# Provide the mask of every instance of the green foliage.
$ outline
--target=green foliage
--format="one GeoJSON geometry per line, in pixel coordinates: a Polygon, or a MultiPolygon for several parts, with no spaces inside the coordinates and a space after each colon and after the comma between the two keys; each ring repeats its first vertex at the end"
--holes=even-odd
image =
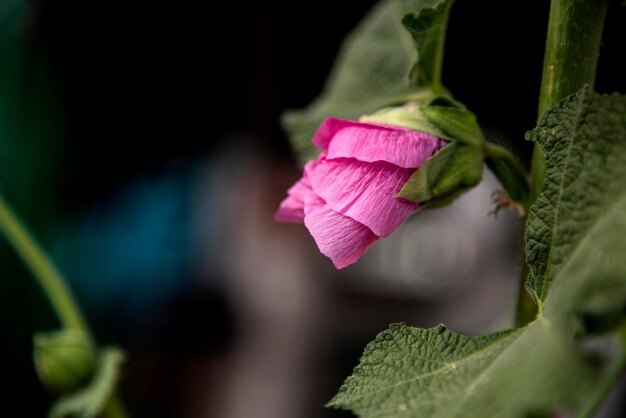
{"type": "Polygon", "coordinates": [[[69,415],[79,418],[90,418],[98,416],[113,393],[119,377],[120,368],[125,359],[125,355],[120,349],[113,347],[109,347],[101,350],[99,355],[97,368],[90,382],[84,387],[61,397],[54,403],[48,418],[61,418],[69,415]]]}
{"type": "Polygon", "coordinates": [[[525,417],[528,412],[548,412],[555,402],[566,404],[581,396],[592,381],[593,374],[570,346],[562,333],[552,329],[549,322],[540,320],[525,328],[478,337],[463,336],[447,330],[442,326],[425,330],[394,324],[367,346],[359,365],[328,406],[350,409],[360,417],[412,417],[437,418],[468,417],[525,417]]]}
{"type": "Polygon", "coordinates": [[[413,85],[420,86],[431,86],[437,90],[441,88],[441,69],[443,58],[443,47],[449,12],[454,0],[446,0],[435,7],[423,9],[418,12],[413,12],[406,15],[402,20],[403,25],[408,29],[416,43],[416,48],[418,52],[418,59],[411,71],[410,76],[413,85]]]}
{"type": "Polygon", "coordinates": [[[35,368],[40,379],[46,388],[51,391],[64,391],[74,389],[84,383],[91,375],[95,366],[95,361],[92,344],[84,334],[72,329],[65,329],[58,331],[35,334],[33,338],[35,368]]]}
{"type": "Polygon", "coordinates": [[[558,275],[567,277],[567,286],[576,287],[580,281],[589,282],[590,288],[579,288],[580,292],[596,294],[595,284],[602,282],[604,287],[610,283],[616,292],[603,292],[590,300],[588,294],[585,302],[596,310],[606,307],[610,302],[604,298],[620,297],[626,290],[624,283],[626,272],[623,256],[626,252],[626,181],[626,98],[617,95],[601,96],[593,93],[590,88],[585,88],[579,94],[570,97],[544,114],[537,127],[528,134],[528,138],[540,144],[546,156],[546,175],[543,190],[530,212],[526,233],[527,257],[531,270],[528,286],[530,292],[541,306],[558,275]],[[596,276],[595,282],[581,276],[596,276]]]}
{"type": "Polygon", "coordinates": [[[302,160],[316,158],[317,152],[310,143],[311,138],[323,119],[330,116],[349,119],[357,119],[361,116],[372,113],[384,107],[403,104],[408,101],[422,97],[428,97],[432,94],[428,89],[411,85],[407,77],[417,58],[417,51],[411,36],[402,25],[401,20],[407,13],[417,13],[447,2],[443,0],[385,0],[376,6],[347,38],[342,45],[335,63],[321,95],[305,109],[286,113],[283,119],[283,124],[289,135],[294,148],[302,160]]]}
{"type": "Polygon", "coordinates": [[[568,98],[546,113],[529,137],[541,145],[546,155],[547,172],[541,196],[532,208],[526,234],[533,277],[530,287],[541,304],[538,318],[526,327],[480,337],[469,337],[450,332],[441,327],[425,330],[396,325],[379,335],[366,349],[360,363],[329,405],[352,410],[362,417],[522,417],[553,412],[558,407],[580,407],[593,402],[590,394],[603,386],[603,375],[581,355],[580,342],[573,335],[583,315],[622,312],[626,302],[626,265],[622,257],[626,252],[626,184],[623,180],[626,168],[626,98],[618,95],[599,96],[586,87],[577,95],[568,98]]]}

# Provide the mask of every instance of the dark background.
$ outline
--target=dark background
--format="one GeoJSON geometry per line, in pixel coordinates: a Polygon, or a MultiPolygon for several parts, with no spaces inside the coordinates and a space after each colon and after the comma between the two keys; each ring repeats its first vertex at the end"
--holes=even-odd
{"type": "MultiPolygon", "coordinates": [[[[0,90],[17,139],[0,139],[0,184],[4,192],[70,277],[90,269],[72,265],[77,250],[72,227],[93,232],[90,242],[103,242],[101,250],[84,254],[86,262],[107,248],[105,238],[124,240],[125,222],[110,214],[113,206],[124,212],[124,198],[151,181],[167,175],[170,180],[161,200],[136,203],[142,208],[188,198],[200,166],[225,164],[224,149],[231,156],[244,155],[275,180],[266,198],[277,205],[285,188],[298,177],[297,167],[278,121],[283,110],[306,106],[320,91],[342,39],[369,9],[374,1],[319,1],[311,3],[284,1],[205,3],[191,2],[117,2],[65,0],[43,0],[29,4],[19,30],[19,51],[7,46],[2,70],[5,77],[0,90]],[[97,236],[112,229],[122,237],[97,236]],[[105,223],[90,230],[89,219],[105,223]]],[[[130,359],[121,390],[135,416],[165,417],[210,416],[224,362],[241,336],[237,302],[225,288],[228,272],[208,269],[210,286],[197,286],[199,272],[190,266],[204,256],[193,253],[184,231],[195,228],[184,216],[188,203],[171,208],[180,228],[163,232],[166,241],[179,252],[168,252],[171,261],[160,259],[180,279],[160,282],[166,291],[154,296],[142,288],[110,290],[99,300],[74,282],[79,297],[100,302],[83,303],[96,333],[103,342],[114,342],[127,348],[130,359]],[[190,373],[200,364],[208,371],[204,380],[190,373]],[[143,298],[139,308],[124,297],[143,298]],[[198,399],[205,399],[204,414],[198,413],[198,399]]],[[[470,2],[458,0],[450,17],[443,79],[447,87],[478,116],[485,128],[528,162],[532,148],[522,137],[535,121],[549,3],[470,2]]],[[[1,392],[3,411],[19,411],[19,416],[44,416],[50,401],[31,368],[31,333],[56,327],[56,322],[39,290],[4,242],[0,246],[0,322],[2,374],[11,389],[1,392]]],[[[412,309],[416,300],[353,292],[349,287],[329,283],[330,293],[341,304],[353,307],[376,317],[358,333],[337,331],[311,367],[322,367],[312,392],[300,401],[311,417],[350,415],[321,408],[354,365],[365,343],[391,320],[402,320],[402,312],[412,309]]],[[[613,1],[608,14],[598,70],[597,90],[626,92],[624,53],[626,9],[613,1]]],[[[155,272],[147,268],[123,274],[149,276],[155,272]]],[[[154,230],[150,223],[136,234],[154,230]]],[[[147,256],[146,265],[163,254],[147,256]]]]}

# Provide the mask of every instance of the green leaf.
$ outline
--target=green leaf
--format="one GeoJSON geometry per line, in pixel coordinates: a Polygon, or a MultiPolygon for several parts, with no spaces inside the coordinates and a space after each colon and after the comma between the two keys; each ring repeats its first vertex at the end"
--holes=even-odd
{"type": "Polygon", "coordinates": [[[447,330],[442,326],[425,330],[394,324],[367,346],[359,364],[328,406],[351,410],[360,417],[414,417],[418,418],[491,417],[522,418],[531,413],[553,412],[554,404],[568,404],[580,397],[594,380],[594,375],[568,343],[563,334],[552,329],[548,321],[537,321],[528,327],[479,337],[464,336],[447,330]]]}
{"type": "Polygon", "coordinates": [[[403,25],[408,29],[416,43],[416,48],[418,52],[418,59],[411,71],[410,77],[413,85],[420,86],[432,86],[436,90],[441,88],[441,69],[443,58],[443,49],[449,12],[454,0],[447,0],[437,5],[435,8],[426,8],[419,11],[410,13],[405,16],[402,21],[403,25]]]}
{"type": "Polygon", "coordinates": [[[476,185],[481,180],[484,157],[482,148],[457,142],[453,142],[440,150],[423,164],[409,179],[396,197],[407,199],[416,202],[428,202],[432,208],[448,203],[461,193],[476,185]]]}
{"type": "Polygon", "coordinates": [[[623,257],[626,252],[626,136],[626,98],[618,95],[597,95],[588,87],[577,94],[566,99],[543,115],[536,128],[527,134],[528,139],[538,142],[542,147],[546,156],[546,175],[542,192],[531,209],[525,233],[527,260],[531,268],[528,289],[541,306],[557,276],[564,276],[563,286],[577,287],[581,292],[592,292],[586,296],[586,303],[597,310],[612,304],[608,299],[617,298],[622,301],[625,288],[626,266],[623,257]],[[602,286],[613,286],[616,292],[596,292],[591,288],[580,288],[579,282],[584,282],[593,288],[593,282],[586,276],[602,277],[602,286]]]}
{"type": "Polygon", "coordinates": [[[378,4],[348,36],[342,45],[337,58],[321,95],[305,109],[287,112],[283,118],[283,124],[297,153],[303,160],[315,158],[318,152],[310,143],[311,138],[323,119],[330,116],[349,119],[357,119],[361,116],[372,113],[384,107],[403,104],[421,97],[430,97],[431,93],[428,89],[411,86],[407,76],[417,58],[417,52],[410,34],[406,31],[401,22],[404,15],[410,12],[416,12],[442,4],[444,0],[384,0],[378,4]]]}
{"type": "Polygon", "coordinates": [[[84,387],[74,392],[59,398],[52,407],[49,418],[61,418],[69,415],[74,417],[83,418],[90,418],[98,416],[104,407],[107,401],[113,393],[119,377],[119,373],[121,366],[125,359],[123,351],[114,347],[109,347],[102,350],[99,356],[98,361],[97,369],[91,381],[84,387]]]}
{"type": "Polygon", "coordinates": [[[538,317],[526,327],[480,337],[463,336],[440,328],[425,330],[396,325],[379,335],[366,349],[360,363],[329,405],[351,410],[363,417],[523,417],[550,414],[562,407],[579,408],[595,404],[594,394],[606,384],[608,368],[590,364],[581,354],[581,340],[573,338],[583,316],[623,312],[626,302],[626,182],[626,97],[597,95],[587,88],[546,112],[529,137],[541,144],[546,155],[547,173],[542,194],[532,209],[526,234],[532,270],[535,274],[531,287],[540,303],[538,317]]]}

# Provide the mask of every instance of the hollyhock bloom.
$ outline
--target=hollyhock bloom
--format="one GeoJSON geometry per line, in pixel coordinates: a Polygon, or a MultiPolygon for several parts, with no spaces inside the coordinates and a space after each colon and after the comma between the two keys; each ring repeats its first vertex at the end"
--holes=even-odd
{"type": "Polygon", "coordinates": [[[401,127],[364,123],[333,118],[328,118],[321,125],[312,139],[312,144],[323,151],[318,159],[307,163],[302,178],[288,190],[288,196],[281,204],[275,216],[276,220],[288,222],[303,222],[315,240],[321,252],[332,260],[337,269],[341,269],[356,262],[378,239],[390,235],[412,214],[418,210],[418,204],[396,196],[406,182],[419,167],[440,148],[445,145],[444,141],[430,134],[401,127]]]}

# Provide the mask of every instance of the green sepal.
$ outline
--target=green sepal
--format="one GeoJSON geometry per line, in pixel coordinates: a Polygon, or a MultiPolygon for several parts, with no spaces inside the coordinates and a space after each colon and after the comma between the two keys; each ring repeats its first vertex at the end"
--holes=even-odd
{"type": "Polygon", "coordinates": [[[381,124],[386,125],[403,127],[427,133],[444,139],[453,140],[444,131],[421,111],[422,107],[418,102],[412,101],[403,106],[389,107],[384,108],[372,114],[363,116],[359,120],[360,122],[381,124]]]}
{"type": "Polygon", "coordinates": [[[455,141],[441,149],[418,169],[405,184],[397,196],[398,197],[421,203],[427,202],[429,207],[434,208],[450,203],[463,192],[476,185],[481,180],[484,157],[482,148],[455,141]]]}
{"type": "Polygon", "coordinates": [[[83,333],[70,329],[41,333],[37,333],[33,336],[35,369],[42,383],[49,391],[56,392],[68,391],[76,388],[87,381],[94,371],[95,365],[95,358],[93,346],[83,333]]]}
{"type": "Polygon", "coordinates": [[[48,416],[50,418],[60,418],[70,416],[78,418],[94,418],[100,415],[106,404],[114,393],[116,385],[118,381],[121,367],[125,359],[125,355],[123,351],[116,347],[105,347],[99,351],[96,368],[90,381],[82,387],[74,391],[60,397],[54,404],[48,416]]]}
{"type": "Polygon", "coordinates": [[[484,136],[475,116],[472,112],[463,107],[442,105],[443,98],[438,98],[437,101],[421,108],[421,112],[428,118],[431,123],[443,131],[445,135],[442,137],[477,146],[481,146],[484,141],[484,136]]]}

